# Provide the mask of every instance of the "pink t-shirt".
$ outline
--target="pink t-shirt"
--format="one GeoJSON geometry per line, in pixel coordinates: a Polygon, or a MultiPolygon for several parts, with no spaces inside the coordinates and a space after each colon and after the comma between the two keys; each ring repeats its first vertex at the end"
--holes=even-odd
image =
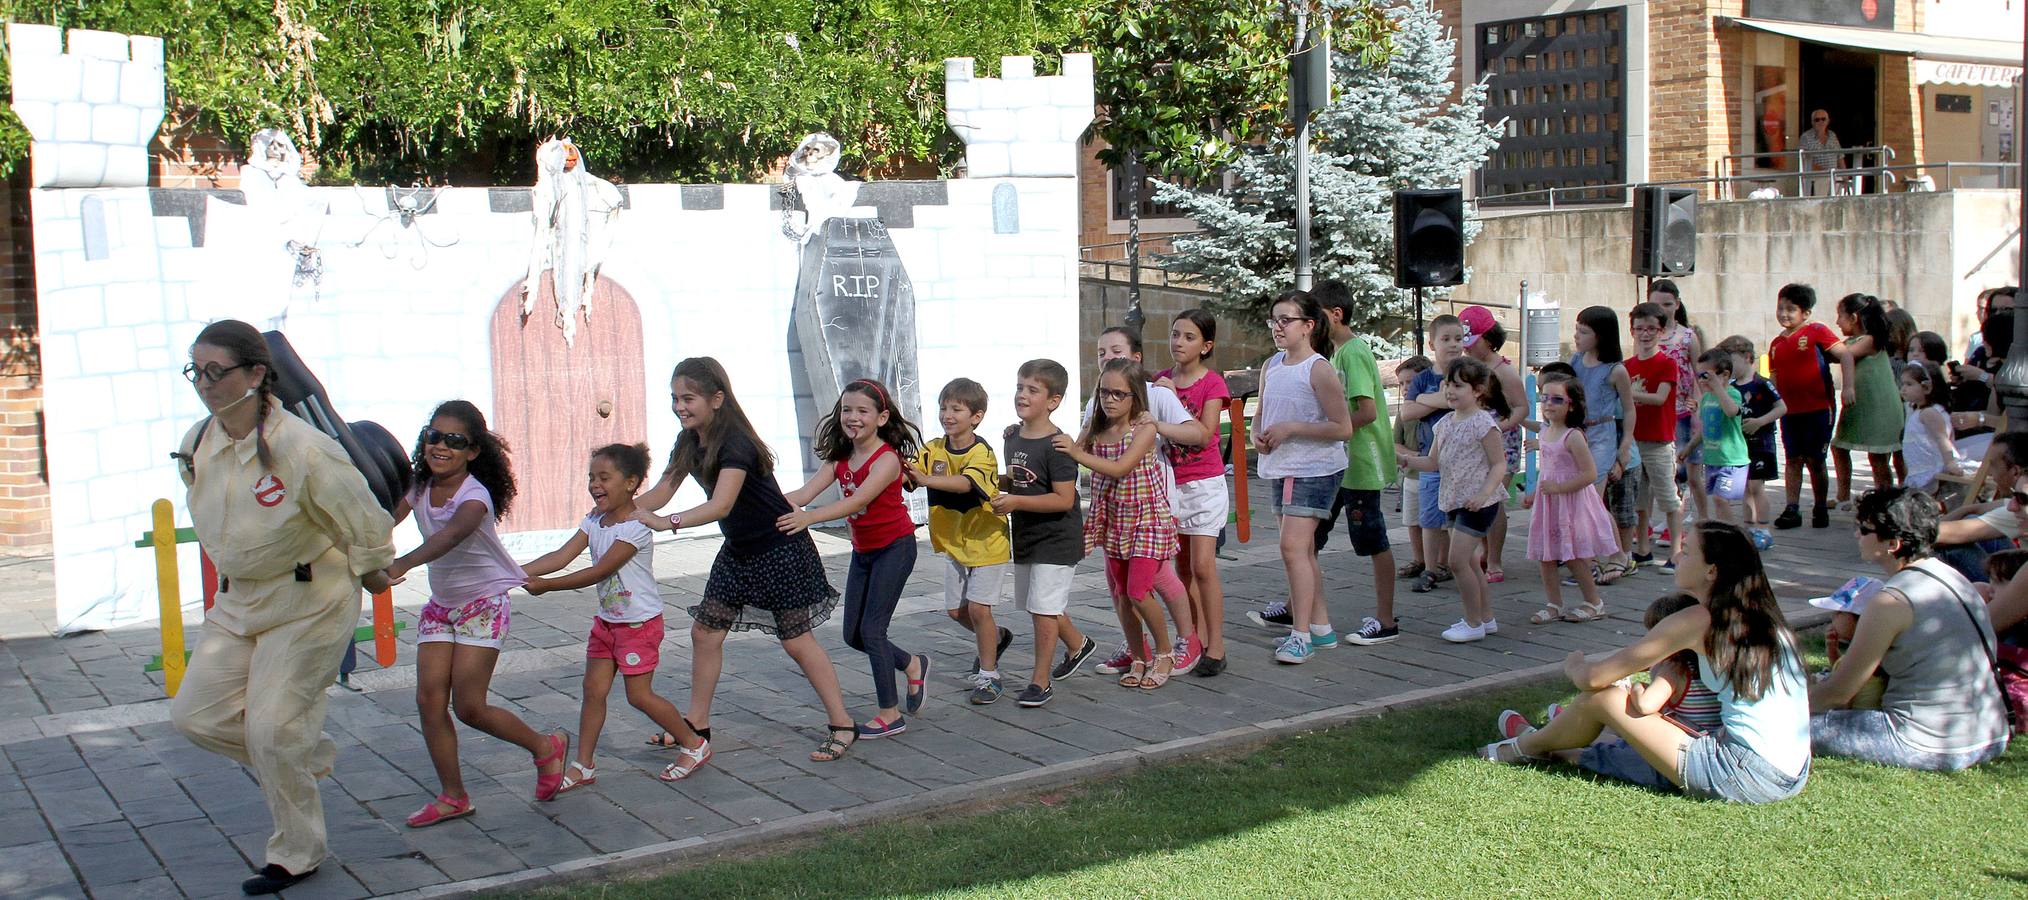
{"type": "MultiPolygon", "coordinates": [[[[1214,440],[1199,448],[1185,448],[1170,444],[1165,447],[1178,485],[1225,475],[1225,464],[1214,434],[1214,440]]],[[[1211,369],[1187,388],[1181,387],[1176,389],[1177,396],[1192,417],[1200,418],[1207,403],[1213,400],[1229,400],[1231,396],[1228,385],[1220,373],[1211,369]]],[[[1163,370],[1157,378],[1174,378],[1173,370],[1163,370]]]]}
{"type": "Polygon", "coordinates": [[[490,493],[478,479],[467,475],[447,504],[433,507],[428,502],[430,487],[427,481],[419,486],[407,497],[419,531],[426,540],[449,524],[458,508],[470,500],[482,503],[487,513],[480,526],[443,556],[427,564],[431,591],[431,601],[441,606],[456,608],[477,599],[499,595],[527,583],[525,573],[504,548],[497,534],[493,516],[494,506],[490,493]]]}

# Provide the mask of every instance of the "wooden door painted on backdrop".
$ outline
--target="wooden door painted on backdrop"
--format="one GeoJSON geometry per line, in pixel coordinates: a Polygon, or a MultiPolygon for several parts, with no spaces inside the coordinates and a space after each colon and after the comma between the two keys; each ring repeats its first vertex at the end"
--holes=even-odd
{"type": "Polygon", "coordinates": [[[574,346],[567,346],[555,320],[556,308],[550,273],[544,272],[532,314],[523,322],[520,281],[511,286],[496,306],[490,329],[494,396],[491,427],[508,441],[519,493],[501,531],[529,531],[573,528],[592,507],[584,485],[591,451],[603,445],[646,441],[644,371],[640,313],[632,297],[616,282],[600,276],[590,299],[591,320],[579,322],[574,346]]]}

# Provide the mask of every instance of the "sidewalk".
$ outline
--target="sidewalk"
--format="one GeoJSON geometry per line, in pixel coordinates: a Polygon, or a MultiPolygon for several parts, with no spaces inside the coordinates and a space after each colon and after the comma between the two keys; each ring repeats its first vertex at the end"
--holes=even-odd
{"type": "MultiPolygon", "coordinates": [[[[808,763],[825,721],[805,681],[774,641],[754,633],[730,637],[714,714],[715,760],[691,780],[668,786],[653,779],[672,755],[643,744],[654,728],[614,691],[596,784],[545,804],[532,801],[533,770],[524,752],[460,726],[461,752],[477,816],[414,832],[401,820],[435,793],[414,707],[412,634],[423,577],[397,588],[403,640],[396,666],[377,670],[363,648],[355,693],[332,688],[327,732],[341,745],[335,774],[322,784],[334,859],[287,897],[344,898],[414,892],[448,894],[552,878],[600,875],[810,830],[977,802],[1174,756],[1234,746],[1387,708],[1554,674],[1570,650],[1614,650],[1641,634],[1641,611],[1671,583],[1651,569],[1604,590],[1610,618],[1590,624],[1528,625],[1541,597],[1537,565],[1524,559],[1525,513],[1518,510],[1507,553],[1508,582],[1492,587],[1500,633],[1477,645],[1448,645],[1435,634],[1460,615],[1456,590],[1396,594],[1404,637],[1390,645],[1327,651],[1300,668],[1271,662],[1274,633],[1248,625],[1245,612],[1286,594],[1272,521],[1257,507],[1251,543],[1227,545],[1240,559],[1222,561],[1230,668],[1218,678],[1180,677],[1156,693],[1129,692],[1089,672],[1062,681],[1045,709],[965,703],[972,640],[942,613],[940,562],[925,544],[891,629],[901,647],[933,657],[930,701],[901,737],[858,745],[840,763],[808,763]]],[[[230,897],[260,859],[271,822],[250,774],[234,763],[193,747],[169,725],[159,675],[141,669],[159,649],[154,628],[49,638],[50,564],[45,560],[0,563],[0,730],[0,867],[0,897],[230,897]]],[[[577,730],[583,643],[595,604],[586,591],[535,598],[517,594],[512,636],[493,682],[494,699],[539,729],[577,730]]],[[[1849,515],[1828,529],[1779,532],[1767,567],[1793,623],[1823,621],[1803,600],[1827,593],[1857,571],[1849,515]]],[[[688,702],[687,606],[696,603],[717,544],[714,538],[658,545],[655,563],[671,622],[657,689],[683,707],[688,702]]],[[[1323,556],[1326,592],[1341,631],[1371,611],[1371,568],[1338,535],[1323,556]]],[[[1110,652],[1117,633],[1100,570],[1088,561],[1077,575],[1072,614],[1110,652]]],[[[832,623],[820,630],[856,717],[871,716],[871,676],[832,623]]],[[[1002,617],[1018,634],[1002,672],[1024,672],[1030,661],[1027,619],[1009,606],[1002,617]]],[[[842,588],[848,543],[839,535],[817,536],[834,584],[842,588]]],[[[1405,528],[1394,529],[1399,562],[1407,561],[1405,528]]]]}

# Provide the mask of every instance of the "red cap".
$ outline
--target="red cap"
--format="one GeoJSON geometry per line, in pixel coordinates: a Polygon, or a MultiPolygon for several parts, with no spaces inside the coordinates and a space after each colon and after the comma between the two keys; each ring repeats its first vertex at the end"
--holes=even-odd
{"type": "Polygon", "coordinates": [[[1497,322],[1491,311],[1483,306],[1473,305],[1462,310],[1458,315],[1465,328],[1464,346],[1469,347],[1481,336],[1496,326],[1497,322]]]}

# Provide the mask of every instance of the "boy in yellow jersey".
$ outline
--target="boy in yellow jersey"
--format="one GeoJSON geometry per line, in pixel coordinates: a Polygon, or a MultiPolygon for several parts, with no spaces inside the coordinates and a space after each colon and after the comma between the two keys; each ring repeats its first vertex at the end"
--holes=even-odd
{"type": "Polygon", "coordinates": [[[933,548],[947,558],[944,577],[946,608],[951,618],[973,630],[979,654],[970,678],[974,686],[969,702],[979,705],[994,703],[1004,691],[997,667],[1000,655],[1012,641],[1012,632],[997,625],[991,609],[1005,597],[1005,583],[1012,568],[1007,520],[993,512],[990,500],[997,492],[998,466],[994,451],[975,431],[987,410],[987,395],[981,384],[961,377],[947,384],[939,394],[939,419],[946,436],[929,441],[908,474],[912,483],[928,489],[929,527],[933,548]]]}

